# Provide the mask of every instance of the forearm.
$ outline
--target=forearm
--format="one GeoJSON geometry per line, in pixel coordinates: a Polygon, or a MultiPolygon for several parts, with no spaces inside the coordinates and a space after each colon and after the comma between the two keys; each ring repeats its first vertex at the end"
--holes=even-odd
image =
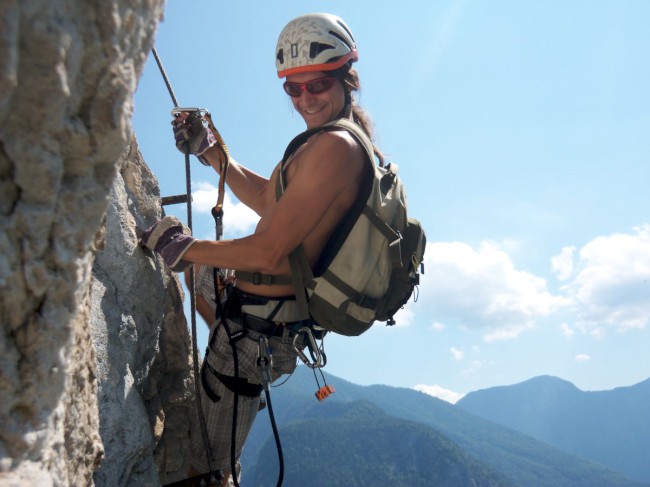
{"type": "MultiPolygon", "coordinates": [[[[237,199],[247,206],[255,211],[259,215],[262,208],[260,204],[261,196],[264,192],[268,184],[268,180],[238,163],[231,157],[226,179],[226,183],[237,199]]],[[[205,153],[203,157],[207,160],[217,173],[221,173],[220,159],[217,147],[213,147],[205,153]]]]}
{"type": "Polygon", "coordinates": [[[226,181],[228,186],[240,201],[260,215],[263,208],[261,204],[262,196],[267,189],[269,180],[259,175],[232,160],[228,173],[226,181]]]}
{"type": "Polygon", "coordinates": [[[272,274],[277,273],[281,262],[286,261],[286,255],[273,246],[265,243],[258,235],[253,235],[238,239],[213,241],[209,240],[197,240],[187,251],[183,257],[184,261],[207,266],[253,272],[260,272],[272,274]]]}

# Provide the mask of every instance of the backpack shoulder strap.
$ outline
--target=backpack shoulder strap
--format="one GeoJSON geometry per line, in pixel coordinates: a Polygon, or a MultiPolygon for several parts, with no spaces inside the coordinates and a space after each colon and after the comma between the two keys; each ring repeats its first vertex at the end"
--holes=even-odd
{"type": "MultiPolygon", "coordinates": [[[[286,188],[285,166],[290,158],[310,137],[319,132],[324,131],[347,130],[362,146],[367,154],[366,158],[374,174],[374,151],[372,143],[363,130],[353,121],[345,119],[337,119],[317,128],[305,131],[295,137],[289,144],[284,153],[282,161],[278,168],[275,187],[276,200],[280,199],[286,188]]],[[[304,318],[309,318],[308,305],[304,289],[315,277],[301,244],[288,256],[291,269],[292,276],[271,276],[258,273],[249,273],[237,272],[237,278],[250,282],[255,282],[269,284],[284,284],[293,283],[295,288],[297,302],[304,318]]],[[[362,191],[359,200],[365,203],[370,192],[362,191]]],[[[359,212],[363,211],[363,207],[359,207],[359,212]]],[[[368,191],[373,185],[368,185],[368,191]]]]}
{"type": "Polygon", "coordinates": [[[354,136],[357,140],[362,145],[366,152],[370,161],[373,162],[374,158],[374,150],[372,142],[368,136],[358,124],[348,119],[340,119],[330,122],[331,126],[345,129],[354,136]]]}
{"type": "Polygon", "coordinates": [[[325,131],[346,130],[353,135],[366,151],[369,161],[374,165],[374,150],[373,145],[366,133],[353,121],[346,119],[337,119],[317,128],[308,130],[296,136],[289,144],[286,149],[281,163],[278,169],[278,175],[275,188],[276,199],[277,201],[286,189],[285,166],[289,159],[297,150],[301,146],[312,136],[318,132],[325,131]]]}
{"type": "MultiPolygon", "coordinates": [[[[285,165],[292,154],[314,134],[321,131],[346,130],[361,144],[367,154],[366,158],[374,174],[374,152],[372,142],[362,129],[355,122],[345,119],[337,119],[317,128],[304,132],[293,139],[287,148],[279,168],[275,191],[276,199],[280,198],[286,189],[285,170],[285,165]]],[[[303,247],[300,245],[289,254],[288,259],[290,264],[297,302],[302,315],[309,318],[308,304],[305,289],[314,281],[314,274],[303,247]]],[[[354,212],[356,217],[364,209],[371,185],[370,184],[365,192],[362,188],[356,206],[358,210],[354,212]]],[[[334,246],[340,246],[342,241],[334,246]]],[[[318,263],[316,267],[323,267],[318,263]]],[[[350,220],[349,225],[355,222],[350,220]]]]}

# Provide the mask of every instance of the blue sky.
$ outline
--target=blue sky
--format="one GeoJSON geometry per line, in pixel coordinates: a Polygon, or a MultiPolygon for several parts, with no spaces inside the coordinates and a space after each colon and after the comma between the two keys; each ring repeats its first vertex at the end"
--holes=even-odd
{"type": "MultiPolygon", "coordinates": [[[[493,1],[329,2],[229,2],[168,0],[165,17],[157,32],[156,45],[181,105],[208,108],[236,160],[267,176],[293,136],[304,129],[303,121],[292,109],[275,73],[274,51],[278,33],[290,19],[306,13],[327,11],[341,16],[354,32],[360,52],[361,104],[373,117],[379,148],[397,164],[407,189],[410,213],[422,221],[429,239],[419,300],[406,306],[393,329],[378,324],[360,338],[327,337],[328,372],[359,384],[385,384],[419,388],[451,400],[472,390],[515,383],[543,374],[559,376],[588,391],[631,385],[650,376],[650,113],[649,2],[642,0],[547,2],[493,1]]],[[[135,96],[134,127],[145,160],[158,177],[163,196],[185,192],[183,156],[174,149],[169,122],[172,103],[151,55],[135,96]]],[[[213,239],[214,232],[209,211],[216,198],[217,175],[192,160],[195,236],[213,239]]],[[[256,217],[229,197],[225,211],[225,238],[251,233],[256,217]]],[[[167,212],[186,219],[184,206],[167,207],[167,212]]]]}

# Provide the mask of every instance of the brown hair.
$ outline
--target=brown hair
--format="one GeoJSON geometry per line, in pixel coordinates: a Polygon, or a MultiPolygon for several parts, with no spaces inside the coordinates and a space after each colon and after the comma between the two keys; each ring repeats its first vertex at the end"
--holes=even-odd
{"type": "MultiPolygon", "coordinates": [[[[354,92],[360,91],[361,85],[357,71],[351,67],[351,62],[331,73],[342,82],[346,92],[346,104],[340,116],[349,117],[351,116],[352,120],[360,126],[372,141],[373,139],[373,124],[371,118],[368,113],[359,106],[354,97],[354,92]]],[[[373,140],[373,149],[375,156],[379,159],[380,166],[384,167],[384,156],[375,145],[373,140]]]]}

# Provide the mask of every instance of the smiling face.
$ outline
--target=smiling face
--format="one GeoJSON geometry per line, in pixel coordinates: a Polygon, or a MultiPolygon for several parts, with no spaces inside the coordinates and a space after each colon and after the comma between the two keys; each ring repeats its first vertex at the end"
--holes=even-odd
{"type": "MultiPolygon", "coordinates": [[[[306,88],[302,90],[301,96],[291,98],[295,110],[303,117],[308,129],[316,128],[336,118],[341,112],[345,105],[345,94],[343,86],[341,82],[337,80],[329,90],[315,95],[310,93],[306,88]]],[[[320,78],[326,77],[330,75],[326,72],[318,72],[302,73],[290,75],[286,77],[286,81],[300,83],[305,83],[320,78]]]]}

